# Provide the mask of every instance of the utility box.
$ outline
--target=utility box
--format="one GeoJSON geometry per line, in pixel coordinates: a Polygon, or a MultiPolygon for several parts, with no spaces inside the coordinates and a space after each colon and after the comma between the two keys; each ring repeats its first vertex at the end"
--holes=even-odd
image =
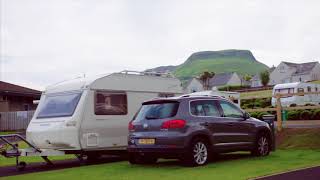
{"type": "Polygon", "coordinates": [[[282,110],[282,121],[286,121],[288,118],[288,111],[284,110],[282,110]]]}
{"type": "Polygon", "coordinates": [[[275,117],[274,115],[263,115],[262,119],[263,121],[268,123],[272,131],[271,137],[272,139],[272,143],[271,147],[272,145],[271,150],[274,151],[275,151],[276,146],[275,139],[276,141],[275,136],[275,127],[274,123],[275,117]]]}

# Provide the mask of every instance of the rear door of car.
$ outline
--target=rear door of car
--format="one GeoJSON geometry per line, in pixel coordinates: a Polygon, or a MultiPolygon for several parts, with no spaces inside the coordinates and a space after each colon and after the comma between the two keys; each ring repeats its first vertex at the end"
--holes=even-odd
{"type": "Polygon", "coordinates": [[[201,99],[199,100],[194,100],[190,101],[190,113],[196,120],[201,122],[199,123],[209,130],[213,138],[214,144],[217,148],[221,147],[222,148],[233,142],[232,135],[233,131],[234,131],[232,126],[230,126],[233,121],[229,119],[222,117],[221,111],[219,110],[218,103],[216,100],[201,99]]]}

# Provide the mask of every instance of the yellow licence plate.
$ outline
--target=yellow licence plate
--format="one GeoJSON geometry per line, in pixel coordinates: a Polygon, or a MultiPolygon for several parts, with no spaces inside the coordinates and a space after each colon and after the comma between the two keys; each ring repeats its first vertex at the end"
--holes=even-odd
{"type": "Polygon", "coordinates": [[[139,144],[150,145],[155,144],[155,139],[139,139],[138,142],[139,144]]]}

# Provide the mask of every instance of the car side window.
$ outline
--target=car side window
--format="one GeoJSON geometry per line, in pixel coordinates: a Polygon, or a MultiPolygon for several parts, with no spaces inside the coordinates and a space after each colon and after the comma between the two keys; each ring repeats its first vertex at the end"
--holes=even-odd
{"type": "Polygon", "coordinates": [[[220,105],[223,111],[225,117],[239,118],[243,117],[243,113],[239,108],[232,104],[226,101],[220,101],[220,105]]]}
{"type": "Polygon", "coordinates": [[[190,111],[192,115],[197,116],[211,116],[220,117],[220,114],[215,102],[216,101],[210,100],[198,100],[194,101],[191,101],[190,104],[190,111]]]}

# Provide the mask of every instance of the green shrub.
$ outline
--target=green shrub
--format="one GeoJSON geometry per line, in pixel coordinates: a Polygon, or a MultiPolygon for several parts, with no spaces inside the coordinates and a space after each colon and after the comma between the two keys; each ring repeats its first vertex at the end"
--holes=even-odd
{"type": "Polygon", "coordinates": [[[310,120],[312,115],[312,113],[311,112],[307,110],[303,110],[300,114],[300,120],[310,120]]]}
{"type": "Polygon", "coordinates": [[[250,86],[246,86],[242,85],[243,86],[240,85],[236,85],[238,86],[226,86],[218,88],[219,91],[231,91],[245,89],[250,88],[250,86]]]}
{"type": "Polygon", "coordinates": [[[271,98],[264,98],[260,99],[261,98],[257,99],[253,99],[243,100],[241,102],[241,107],[245,109],[262,108],[270,107],[271,105],[271,98]]]}
{"type": "Polygon", "coordinates": [[[253,112],[249,114],[251,115],[249,116],[259,119],[261,119],[262,121],[263,115],[268,115],[271,113],[263,112],[253,112]]]}
{"type": "Polygon", "coordinates": [[[300,113],[298,111],[294,110],[290,111],[288,111],[288,120],[299,120],[300,118],[300,113]]]}
{"type": "Polygon", "coordinates": [[[311,119],[316,120],[320,120],[320,109],[314,109],[312,112],[311,119]]]}

